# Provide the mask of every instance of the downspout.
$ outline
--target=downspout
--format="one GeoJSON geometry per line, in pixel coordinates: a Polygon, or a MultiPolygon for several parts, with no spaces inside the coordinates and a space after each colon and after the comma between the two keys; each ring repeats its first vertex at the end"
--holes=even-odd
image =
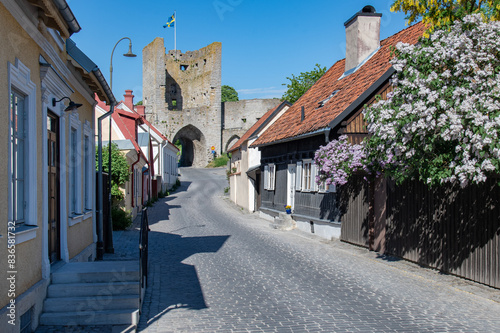
{"type": "MultiPolygon", "coordinates": [[[[97,231],[98,230],[97,253],[97,260],[103,260],[104,249],[103,236],[103,190],[102,167],[102,120],[109,116],[111,116],[114,111],[114,103],[111,103],[110,107],[110,111],[106,113],[98,118],[98,168],[97,203],[98,225],[97,231]]],[[[111,175],[108,176],[111,177],[111,175]]]]}
{"type": "Polygon", "coordinates": [[[131,207],[134,207],[135,199],[134,201],[135,195],[135,185],[134,187],[135,181],[135,175],[134,168],[136,164],[140,161],[140,158],[141,156],[139,151],[136,151],[137,155],[137,160],[131,165],[132,173],[132,198],[131,207]]]}
{"type": "Polygon", "coordinates": [[[103,260],[104,251],[103,234],[103,190],[102,167],[102,120],[111,115],[114,111],[114,107],[116,103],[116,100],[110,88],[98,67],[96,66],[92,71],[102,87],[110,102],[110,111],[98,118],[98,168],[97,201],[97,216],[98,214],[97,224],[98,240],[96,246],[96,260],[103,260]]]}

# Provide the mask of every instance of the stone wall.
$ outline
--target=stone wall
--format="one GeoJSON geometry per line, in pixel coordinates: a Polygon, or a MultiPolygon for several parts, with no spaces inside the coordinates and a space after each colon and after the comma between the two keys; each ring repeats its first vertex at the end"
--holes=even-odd
{"type": "Polygon", "coordinates": [[[278,106],[282,102],[278,99],[254,99],[250,100],[242,100],[235,102],[227,102],[223,103],[224,122],[223,131],[223,150],[226,151],[249,129],[269,110],[278,106]]]}

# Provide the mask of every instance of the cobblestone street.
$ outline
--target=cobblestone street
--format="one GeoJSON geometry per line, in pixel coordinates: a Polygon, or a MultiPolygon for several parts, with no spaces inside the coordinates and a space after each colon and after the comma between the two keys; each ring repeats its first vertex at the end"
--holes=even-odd
{"type": "Polygon", "coordinates": [[[256,214],[244,213],[223,197],[223,190],[227,183],[224,169],[182,169],[182,187],[170,196],[159,201],[149,212],[150,228],[149,247],[150,266],[149,283],[138,332],[476,332],[500,332],[500,307],[498,291],[391,258],[381,257],[372,252],[336,241],[329,242],[297,231],[290,232],[274,230],[256,214]]]}

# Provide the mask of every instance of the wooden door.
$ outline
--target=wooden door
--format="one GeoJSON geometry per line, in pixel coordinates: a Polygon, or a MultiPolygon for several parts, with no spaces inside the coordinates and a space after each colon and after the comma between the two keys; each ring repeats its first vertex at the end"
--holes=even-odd
{"type": "Polygon", "coordinates": [[[48,207],[49,259],[52,264],[60,259],[60,215],[59,176],[59,157],[58,118],[52,114],[49,113],[47,117],[48,159],[48,207]]]}

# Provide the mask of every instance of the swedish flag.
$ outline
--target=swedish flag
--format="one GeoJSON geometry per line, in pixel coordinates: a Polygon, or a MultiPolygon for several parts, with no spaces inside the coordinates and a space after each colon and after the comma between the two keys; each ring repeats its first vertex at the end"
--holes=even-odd
{"type": "Polygon", "coordinates": [[[169,21],[168,19],[165,25],[162,26],[165,28],[173,27],[175,23],[175,14],[173,14],[169,19],[169,21]]]}

